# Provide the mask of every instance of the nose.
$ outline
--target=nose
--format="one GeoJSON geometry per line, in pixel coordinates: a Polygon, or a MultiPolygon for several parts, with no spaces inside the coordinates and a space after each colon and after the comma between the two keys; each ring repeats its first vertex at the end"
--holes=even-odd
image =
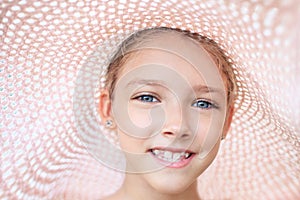
{"type": "Polygon", "coordinates": [[[179,106],[175,108],[174,107],[170,108],[165,111],[166,117],[164,125],[161,133],[164,137],[175,138],[186,139],[190,138],[192,134],[190,129],[189,126],[187,116],[179,106]]]}

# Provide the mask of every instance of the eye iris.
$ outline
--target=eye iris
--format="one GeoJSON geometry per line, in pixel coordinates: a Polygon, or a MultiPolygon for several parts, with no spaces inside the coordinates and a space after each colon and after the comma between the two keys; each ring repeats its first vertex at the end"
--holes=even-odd
{"type": "Polygon", "coordinates": [[[154,101],[154,97],[147,95],[142,96],[140,97],[141,101],[149,102],[153,102],[154,101]]]}
{"type": "Polygon", "coordinates": [[[211,104],[209,102],[203,101],[198,101],[197,103],[197,107],[204,108],[210,108],[211,104]]]}

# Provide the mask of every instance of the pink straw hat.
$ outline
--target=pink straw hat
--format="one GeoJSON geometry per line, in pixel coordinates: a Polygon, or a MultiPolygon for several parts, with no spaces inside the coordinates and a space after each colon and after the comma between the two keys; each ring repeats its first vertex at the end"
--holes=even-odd
{"type": "Polygon", "coordinates": [[[100,123],[97,105],[102,78],[110,58],[122,40],[135,31],[146,28],[162,26],[185,29],[205,35],[215,40],[227,53],[235,63],[234,68],[237,77],[238,95],[235,106],[236,110],[230,130],[222,144],[216,160],[199,178],[199,191],[204,199],[300,199],[300,111],[299,70],[299,15],[300,11],[297,0],[278,1],[274,0],[262,1],[202,1],[159,0],[86,1],[80,0],[60,1],[5,1],[1,3],[0,18],[0,135],[1,150],[0,171],[1,176],[0,189],[0,199],[98,199],[116,191],[122,185],[124,160],[115,146],[115,135],[104,130],[100,123]]]}

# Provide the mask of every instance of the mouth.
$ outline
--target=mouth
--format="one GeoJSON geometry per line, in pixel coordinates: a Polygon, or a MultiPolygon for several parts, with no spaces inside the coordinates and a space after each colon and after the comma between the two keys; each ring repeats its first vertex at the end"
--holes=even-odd
{"type": "Polygon", "coordinates": [[[175,168],[180,168],[185,166],[188,165],[196,153],[187,150],[171,149],[153,148],[154,149],[150,149],[149,151],[156,160],[160,163],[168,167],[175,168]]]}

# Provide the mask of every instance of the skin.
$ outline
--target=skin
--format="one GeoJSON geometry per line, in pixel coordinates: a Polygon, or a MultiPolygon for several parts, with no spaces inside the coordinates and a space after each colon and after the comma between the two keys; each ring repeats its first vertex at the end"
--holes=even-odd
{"type": "Polygon", "coordinates": [[[117,199],[156,199],[160,200],[177,199],[200,199],[197,189],[197,179],[212,162],[217,154],[222,136],[226,135],[232,116],[232,109],[227,109],[226,98],[226,88],[217,68],[209,56],[195,41],[173,33],[164,33],[158,38],[142,45],[143,49],[133,54],[121,69],[112,99],[110,99],[108,90],[104,89],[100,96],[100,113],[103,121],[113,120],[114,124],[110,128],[117,132],[121,147],[127,159],[127,171],[123,185],[116,193],[106,199],[112,200],[117,199]],[[179,168],[171,168],[159,163],[149,150],[156,147],[180,150],[188,150],[194,153],[194,156],[186,166],[179,168]],[[226,120],[226,112],[230,113],[226,120]]]}

